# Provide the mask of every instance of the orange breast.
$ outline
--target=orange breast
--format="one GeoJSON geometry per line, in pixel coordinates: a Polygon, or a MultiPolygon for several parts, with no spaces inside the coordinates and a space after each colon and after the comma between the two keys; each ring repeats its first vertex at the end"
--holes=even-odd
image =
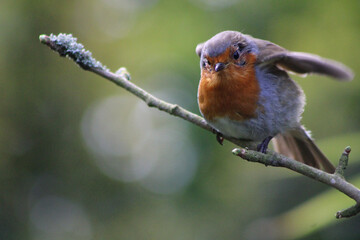
{"type": "Polygon", "coordinates": [[[230,63],[227,68],[219,72],[202,70],[198,93],[198,101],[200,109],[205,118],[210,121],[214,120],[216,118],[227,117],[231,119],[240,121],[255,117],[260,88],[256,78],[254,65],[257,57],[251,53],[246,56],[246,66],[240,66],[230,63]]]}

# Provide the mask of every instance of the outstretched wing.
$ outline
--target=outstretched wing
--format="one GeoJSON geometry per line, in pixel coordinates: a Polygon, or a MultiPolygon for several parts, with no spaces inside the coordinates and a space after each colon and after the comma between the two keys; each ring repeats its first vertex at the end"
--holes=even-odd
{"type": "Polygon", "coordinates": [[[317,55],[299,52],[291,52],[277,45],[267,41],[256,39],[257,44],[259,47],[258,64],[273,64],[286,71],[293,72],[299,74],[309,74],[313,73],[317,74],[326,75],[334,78],[340,80],[352,80],[354,76],[353,72],[349,68],[342,64],[333,60],[325,59],[317,55]]]}

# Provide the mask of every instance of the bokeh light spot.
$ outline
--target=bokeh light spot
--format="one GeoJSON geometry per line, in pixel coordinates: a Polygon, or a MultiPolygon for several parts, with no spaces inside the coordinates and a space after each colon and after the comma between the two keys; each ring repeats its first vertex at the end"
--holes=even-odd
{"type": "MultiPolygon", "coordinates": [[[[197,169],[197,151],[192,145],[187,133],[187,125],[179,122],[171,117],[154,109],[150,109],[141,101],[131,96],[112,96],[99,101],[89,108],[84,115],[82,123],[82,132],[85,143],[89,150],[94,155],[95,163],[104,174],[114,179],[126,182],[138,181],[140,185],[150,191],[163,194],[169,194],[177,192],[190,183],[197,169]]],[[[161,92],[162,97],[171,98],[167,93],[161,92]]]]}

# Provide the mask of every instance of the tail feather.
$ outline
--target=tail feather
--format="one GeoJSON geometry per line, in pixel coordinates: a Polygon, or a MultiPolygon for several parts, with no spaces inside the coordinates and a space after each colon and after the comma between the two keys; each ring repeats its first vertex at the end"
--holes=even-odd
{"type": "Polygon", "coordinates": [[[289,131],[285,133],[279,134],[275,137],[273,142],[274,144],[275,150],[281,154],[319,169],[321,168],[330,173],[334,173],[335,169],[334,165],[332,164],[315,144],[311,137],[307,133],[305,129],[302,127],[295,130],[289,131]]]}

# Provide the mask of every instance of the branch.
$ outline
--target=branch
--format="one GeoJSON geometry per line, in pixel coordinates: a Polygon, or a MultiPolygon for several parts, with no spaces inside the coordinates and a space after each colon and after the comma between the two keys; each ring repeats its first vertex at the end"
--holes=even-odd
{"type": "Polygon", "coordinates": [[[355,200],[356,205],[346,209],[336,212],[336,218],[350,217],[354,216],[360,212],[360,190],[353,185],[346,181],[344,175],[344,171],[347,166],[349,154],[351,150],[350,147],[347,147],[341,156],[339,162],[339,164],[334,174],[331,174],[307,165],[274,152],[272,152],[265,154],[243,148],[237,148],[232,151],[234,155],[236,155],[248,161],[261,163],[267,166],[282,167],[287,168],[294,171],[313,179],[326,184],[342,192],[351,198],[355,200]]]}
{"type": "MultiPolygon", "coordinates": [[[[166,102],[150,94],[130,81],[130,75],[125,68],[121,68],[115,73],[113,73],[99,62],[93,58],[91,52],[85,50],[82,44],[77,43],[77,39],[70,34],[60,34],[56,36],[52,34],[50,36],[40,35],[40,42],[48,46],[53,50],[57,52],[62,56],[67,56],[76,62],[81,68],[95,73],[105,78],[128,91],[143,100],[149,107],[153,107],[172,115],[183,119],[213,133],[218,133],[203,118],[177,105],[166,102]]],[[[348,163],[348,157],[351,150],[348,146],[342,155],[338,166],[334,174],[330,174],[279,154],[270,151],[266,154],[261,153],[250,149],[256,149],[255,143],[248,141],[234,138],[227,136],[222,136],[227,140],[237,145],[243,147],[232,150],[234,154],[248,161],[261,163],[267,166],[284,167],[294,171],[318,181],[326,184],[342,192],[351,198],[355,200],[356,204],[352,207],[336,212],[336,218],[341,218],[354,216],[360,212],[360,190],[345,180],[344,173],[348,163]]]]}

